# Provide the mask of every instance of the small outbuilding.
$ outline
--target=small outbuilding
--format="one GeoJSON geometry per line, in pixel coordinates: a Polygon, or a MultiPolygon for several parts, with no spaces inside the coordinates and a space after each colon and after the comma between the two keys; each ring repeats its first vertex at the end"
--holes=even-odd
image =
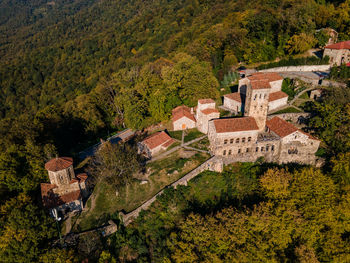
{"type": "Polygon", "coordinates": [[[191,129],[196,127],[196,120],[194,116],[193,109],[188,107],[184,105],[180,106],[179,106],[172,110],[172,116],[173,130],[175,131],[182,130],[191,129]]]}
{"type": "Polygon", "coordinates": [[[162,131],[160,132],[155,133],[148,137],[138,144],[138,150],[139,154],[142,154],[148,158],[152,158],[153,157],[160,152],[165,150],[176,141],[170,137],[166,132],[162,131]]]}

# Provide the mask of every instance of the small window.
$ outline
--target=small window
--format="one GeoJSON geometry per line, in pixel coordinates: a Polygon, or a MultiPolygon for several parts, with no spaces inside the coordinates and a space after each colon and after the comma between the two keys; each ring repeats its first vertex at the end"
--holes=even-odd
{"type": "Polygon", "coordinates": [[[266,99],[266,94],[264,94],[264,99],[266,99]]]}
{"type": "Polygon", "coordinates": [[[224,139],[224,144],[227,144],[228,142],[227,138],[225,141],[224,139]]]}
{"type": "Polygon", "coordinates": [[[261,111],[263,109],[263,105],[261,105],[260,107],[261,111]]]}
{"type": "Polygon", "coordinates": [[[234,141],[234,139],[230,139],[230,143],[231,145],[234,141]]]}
{"type": "Polygon", "coordinates": [[[241,152],[241,149],[238,149],[238,154],[242,153],[241,152]]]}
{"type": "Polygon", "coordinates": [[[231,155],[232,151],[230,149],[228,152],[228,155],[231,155]]]}
{"type": "Polygon", "coordinates": [[[264,147],[261,147],[261,152],[264,152],[264,147]]]}
{"type": "Polygon", "coordinates": [[[236,143],[239,143],[240,139],[238,137],[236,140],[236,143]]]}
{"type": "Polygon", "coordinates": [[[311,145],[313,145],[313,142],[311,142],[311,145]]]}
{"type": "Polygon", "coordinates": [[[271,151],[274,151],[274,145],[271,146],[271,151]]]}
{"type": "Polygon", "coordinates": [[[254,97],[254,100],[256,100],[257,96],[256,94],[254,97]]]}
{"type": "Polygon", "coordinates": [[[248,142],[252,141],[251,140],[251,137],[248,137],[248,142]]]}
{"type": "Polygon", "coordinates": [[[224,150],[223,153],[223,155],[226,155],[226,150],[224,150]]]}
{"type": "Polygon", "coordinates": [[[242,143],[245,143],[245,138],[242,138],[242,143]]]}
{"type": "Polygon", "coordinates": [[[259,147],[256,147],[256,152],[260,151],[259,150],[259,147]]]}
{"type": "Polygon", "coordinates": [[[259,97],[260,100],[262,98],[262,94],[260,94],[259,97]]]}
{"type": "Polygon", "coordinates": [[[246,152],[248,153],[249,152],[249,148],[246,148],[246,152]]]}
{"type": "Polygon", "coordinates": [[[269,150],[269,146],[267,144],[266,149],[267,153],[269,150]]]}

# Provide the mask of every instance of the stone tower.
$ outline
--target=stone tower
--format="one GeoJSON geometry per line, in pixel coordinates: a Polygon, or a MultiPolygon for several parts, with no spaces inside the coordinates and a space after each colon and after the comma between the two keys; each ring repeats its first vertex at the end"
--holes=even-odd
{"type": "Polygon", "coordinates": [[[69,157],[56,157],[45,164],[45,169],[48,171],[50,182],[58,187],[70,184],[71,180],[75,178],[75,176],[73,166],[73,159],[69,157]]]}
{"type": "Polygon", "coordinates": [[[244,108],[244,116],[254,117],[259,128],[259,131],[263,131],[265,129],[268,107],[268,101],[269,97],[270,85],[267,80],[253,80],[247,85],[246,96],[246,102],[244,108]]]}

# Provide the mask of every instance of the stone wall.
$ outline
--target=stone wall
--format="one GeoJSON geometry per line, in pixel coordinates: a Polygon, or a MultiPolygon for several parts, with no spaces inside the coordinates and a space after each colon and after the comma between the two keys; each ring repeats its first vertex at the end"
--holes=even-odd
{"type": "Polygon", "coordinates": [[[239,102],[228,98],[226,97],[224,97],[224,107],[228,108],[229,109],[235,113],[236,114],[237,114],[242,111],[242,103],[239,102]]]}
{"type": "Polygon", "coordinates": [[[268,106],[268,110],[271,111],[283,106],[287,105],[288,101],[288,97],[286,97],[272,101],[269,102],[268,106]]]}
{"type": "Polygon", "coordinates": [[[196,122],[186,117],[182,117],[182,118],[177,120],[173,122],[173,130],[176,131],[180,130],[191,129],[196,127],[196,122]]]}
{"type": "Polygon", "coordinates": [[[343,63],[347,63],[350,62],[350,51],[346,49],[332,49],[326,48],[324,51],[324,55],[322,56],[329,56],[330,60],[330,64],[332,65],[336,64],[335,65],[339,66],[343,63]]]}
{"type": "Polygon", "coordinates": [[[262,70],[258,71],[261,72],[288,72],[307,71],[326,71],[330,70],[331,66],[329,65],[305,65],[301,66],[291,66],[279,67],[262,70]]]}
{"type": "Polygon", "coordinates": [[[68,168],[56,172],[50,171],[48,171],[50,182],[51,184],[55,184],[58,186],[62,185],[66,185],[70,183],[71,179],[75,178],[75,176],[73,166],[69,166],[68,168]]]}

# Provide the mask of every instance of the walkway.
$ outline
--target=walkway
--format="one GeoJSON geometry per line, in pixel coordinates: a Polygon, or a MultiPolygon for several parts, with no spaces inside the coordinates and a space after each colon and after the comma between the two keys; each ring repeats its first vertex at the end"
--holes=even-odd
{"type": "MultiPolygon", "coordinates": [[[[177,146],[152,158],[152,159],[146,162],[147,163],[149,163],[162,159],[168,155],[174,152],[183,147],[185,147],[191,144],[199,141],[207,137],[207,135],[205,135],[200,137],[185,143],[182,145],[177,146]]],[[[198,150],[197,148],[196,150],[198,150]]]]}

